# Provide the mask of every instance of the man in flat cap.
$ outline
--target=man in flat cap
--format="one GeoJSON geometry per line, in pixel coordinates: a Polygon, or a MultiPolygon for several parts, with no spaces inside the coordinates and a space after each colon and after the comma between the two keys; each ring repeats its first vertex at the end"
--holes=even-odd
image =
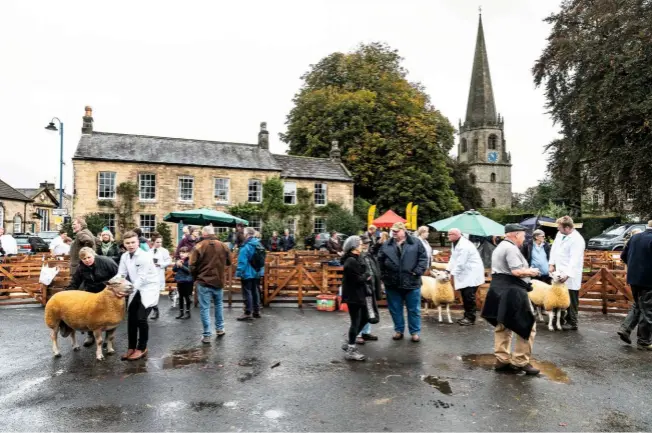
{"type": "Polygon", "coordinates": [[[505,240],[498,245],[492,255],[492,279],[482,311],[482,317],[495,327],[495,344],[494,351],[497,360],[495,370],[501,372],[524,372],[528,375],[536,375],[540,372],[530,364],[530,360],[536,329],[536,323],[533,309],[527,293],[532,290],[530,279],[539,275],[540,271],[534,268],[530,268],[520,249],[524,241],[526,228],[518,224],[506,224],[505,229],[505,240]],[[511,352],[512,333],[517,334],[514,350],[511,352]]]}

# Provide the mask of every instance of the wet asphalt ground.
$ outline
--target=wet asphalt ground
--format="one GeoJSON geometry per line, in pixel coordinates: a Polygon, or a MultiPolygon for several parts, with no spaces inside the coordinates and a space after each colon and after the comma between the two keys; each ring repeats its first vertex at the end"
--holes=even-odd
{"type": "MultiPolygon", "coordinates": [[[[42,307],[0,309],[0,425],[2,431],[468,431],[645,431],[651,429],[652,354],[621,343],[615,333],[621,318],[581,314],[579,332],[551,332],[539,325],[533,353],[544,373],[538,378],[493,373],[493,328],[482,321],[471,327],[437,323],[435,316],[423,320],[422,342],[392,341],[392,323],[387,311],[381,311],[381,323],[373,329],[381,338],[360,348],[370,358],[364,363],[344,362],[341,347],[348,324],[348,314],[315,311],[313,307],[275,307],[264,309],[262,318],[252,323],[236,322],[240,308],[225,309],[227,335],[209,346],[200,344],[201,325],[197,308],[190,321],[175,320],[176,310],[169,309],[168,299],[161,299],[161,319],[151,324],[148,360],[127,363],[114,356],[101,363],[95,360],[92,347],[73,353],[69,339],[60,343],[62,358],[53,359],[42,307]]],[[[121,324],[116,339],[118,355],[126,350],[126,323],[121,324]]]]}

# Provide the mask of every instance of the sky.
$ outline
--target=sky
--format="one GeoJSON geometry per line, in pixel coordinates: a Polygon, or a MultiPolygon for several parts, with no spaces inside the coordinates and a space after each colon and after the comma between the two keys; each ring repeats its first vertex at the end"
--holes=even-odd
{"type": "Polygon", "coordinates": [[[96,131],[255,143],[261,120],[268,122],[271,151],[283,154],[288,147],[277,135],[285,130],[286,117],[293,106],[292,99],[302,84],[300,77],[315,63],[331,53],[353,51],[359,43],[386,42],[403,56],[409,80],[423,83],[434,105],[456,126],[465,115],[480,7],[482,15],[497,111],[504,117],[507,150],[511,152],[513,192],[522,192],[545,176],[544,146],[558,135],[546,110],[542,89],[535,89],[530,69],[546,44],[550,26],[541,20],[558,9],[561,0],[365,0],[185,1],[140,1],[4,2],[0,16],[0,59],[0,94],[1,138],[0,179],[17,188],[37,187],[40,181],[59,182],[59,134],[43,129],[54,116],[64,121],[64,189],[72,191],[72,159],[80,136],[84,105],[92,105],[96,131]]]}

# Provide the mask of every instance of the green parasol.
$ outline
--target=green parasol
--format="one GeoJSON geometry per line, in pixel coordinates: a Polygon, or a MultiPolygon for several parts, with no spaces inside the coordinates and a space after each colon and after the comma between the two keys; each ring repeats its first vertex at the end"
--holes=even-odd
{"type": "Polygon", "coordinates": [[[171,212],[164,217],[164,221],[168,222],[177,223],[182,222],[189,225],[210,225],[226,227],[228,226],[233,227],[237,224],[240,223],[244,225],[248,225],[248,221],[231,215],[224,212],[206,208],[171,212]]]}
{"type": "Polygon", "coordinates": [[[479,236],[505,236],[504,226],[482,215],[478,212],[472,209],[461,214],[455,216],[431,223],[430,226],[441,232],[446,232],[453,228],[457,228],[463,233],[479,236]]]}

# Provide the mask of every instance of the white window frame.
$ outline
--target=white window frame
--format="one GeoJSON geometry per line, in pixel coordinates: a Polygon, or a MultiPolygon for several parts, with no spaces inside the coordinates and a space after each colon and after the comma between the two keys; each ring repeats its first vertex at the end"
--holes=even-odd
{"type": "Polygon", "coordinates": [[[257,231],[262,233],[262,226],[263,226],[261,217],[259,216],[251,216],[248,218],[249,226],[253,228],[257,231]]]}
{"type": "Polygon", "coordinates": [[[194,177],[185,175],[178,177],[178,201],[186,203],[192,203],[194,200],[194,177]],[[183,183],[190,181],[191,183],[191,189],[190,187],[191,195],[191,199],[186,199],[182,197],[182,191],[184,190],[183,183]]]}
{"type": "Polygon", "coordinates": [[[22,216],[18,214],[16,214],[13,219],[13,233],[21,233],[22,231],[22,216]]]}
{"type": "Polygon", "coordinates": [[[222,178],[214,177],[214,197],[215,203],[228,204],[230,201],[230,178],[222,178]],[[226,190],[226,199],[222,200],[223,199],[218,199],[217,195],[218,187],[218,181],[224,181],[224,185],[221,186],[221,188],[226,190]]]}
{"type": "Polygon", "coordinates": [[[114,200],[116,196],[117,174],[116,172],[106,171],[99,171],[97,178],[97,196],[99,200],[114,200]],[[102,189],[102,185],[107,185],[112,187],[111,196],[101,196],[102,189]],[[112,175],[112,186],[110,182],[108,183],[103,179],[103,175],[108,175],[106,174],[112,175]]]}
{"type": "Polygon", "coordinates": [[[147,202],[156,201],[157,179],[156,174],[152,173],[139,173],[138,176],[139,200],[147,202]],[[153,188],[154,198],[143,198],[143,191],[145,191],[145,188],[153,188]],[[153,178],[147,180],[151,182],[153,179],[153,185],[148,185],[143,187],[144,176],[150,176],[153,178]]]}
{"type": "MultiPolygon", "coordinates": [[[[285,228],[289,230],[291,236],[296,236],[297,224],[297,218],[293,217],[290,217],[286,219],[285,224],[285,228]]],[[[283,233],[282,236],[284,235],[283,233]]]]}
{"type": "Polygon", "coordinates": [[[147,237],[148,236],[153,232],[156,230],[156,215],[154,214],[140,214],[139,219],[139,228],[143,231],[143,235],[147,237]],[[144,225],[143,222],[143,217],[148,217],[146,218],[152,217],[152,225],[144,225]],[[147,230],[150,229],[152,230],[147,230]]]}
{"type": "Polygon", "coordinates": [[[296,182],[284,182],[283,195],[284,204],[289,205],[296,205],[297,199],[297,186],[296,182]],[[289,197],[289,203],[287,200],[289,197]]]}
{"type": "Polygon", "coordinates": [[[314,217],[313,224],[313,233],[318,234],[322,233],[326,233],[326,218],[322,217],[314,217]],[[321,227],[320,231],[317,226],[319,221],[321,227]]]}
{"type": "Polygon", "coordinates": [[[50,214],[48,209],[42,208],[36,208],[36,213],[41,217],[39,223],[39,231],[48,231],[49,229],[50,223],[49,225],[50,220],[49,216],[50,214]]]}
{"type": "Polygon", "coordinates": [[[314,199],[315,206],[325,206],[328,202],[328,194],[327,183],[315,183],[314,186],[313,201],[314,199]],[[318,186],[323,189],[322,195],[323,193],[323,203],[319,203],[318,200],[318,186]]]}
{"type": "Polygon", "coordinates": [[[262,201],[262,196],[263,190],[262,181],[258,179],[250,179],[248,182],[248,193],[247,202],[252,203],[261,203],[262,201]],[[256,200],[252,200],[251,198],[252,194],[252,188],[253,184],[258,186],[256,194],[256,200]]]}

